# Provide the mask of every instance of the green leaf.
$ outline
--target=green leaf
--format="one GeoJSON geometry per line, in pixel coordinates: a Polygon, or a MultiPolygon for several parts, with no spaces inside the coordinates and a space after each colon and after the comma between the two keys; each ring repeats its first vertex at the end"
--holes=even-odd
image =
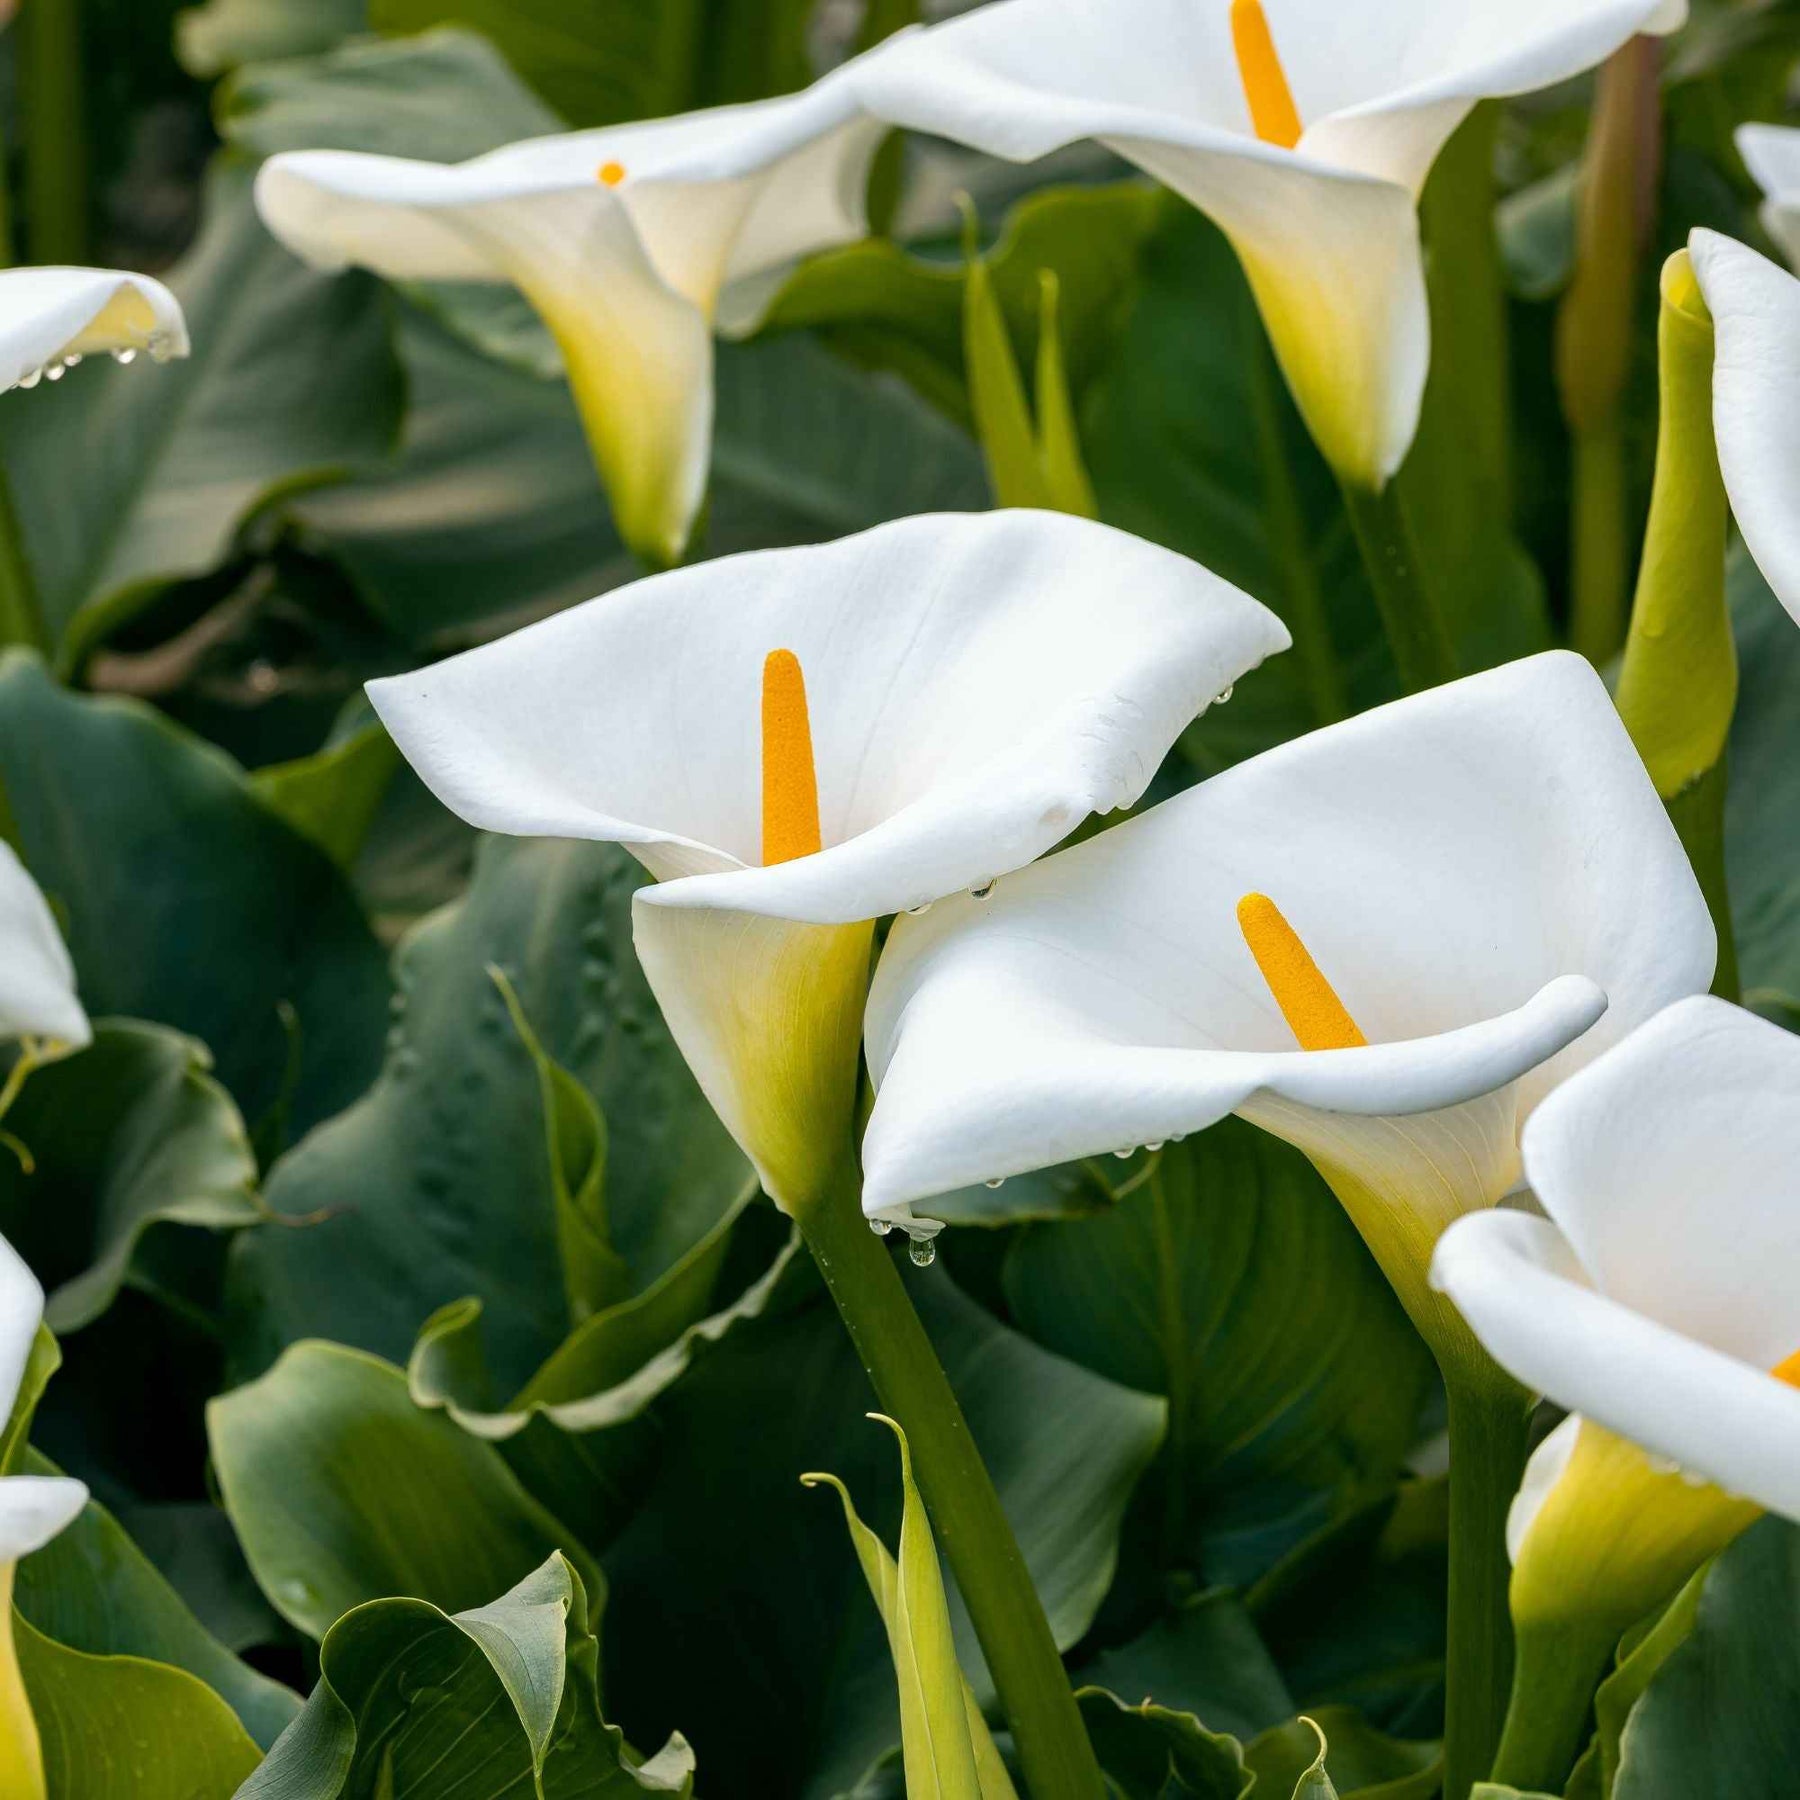
{"type": "Polygon", "coordinates": [[[384,727],[373,721],[310,756],[256,770],[250,776],[251,787],[263,803],[326,853],[341,868],[349,870],[355,862],[402,759],[384,727]]]}
{"type": "Polygon", "coordinates": [[[1162,1152],[1159,1171],[1109,1213],[1087,1220],[1023,1230],[1003,1270],[1008,1303],[1021,1328],[1048,1347],[1126,1385],[1170,1399],[1170,1432],[1159,1474],[1161,1566],[1197,1570],[1205,1581],[1241,1583],[1260,1573],[1307,1535],[1389,1487],[1409,1447],[1430,1375],[1429,1358],[1332,1195],[1300,1154],[1246,1124],[1232,1121],[1162,1152]]]}
{"type": "Polygon", "coordinates": [[[1731,553],[1727,586],[1738,649],[1740,692],[1727,752],[1730,776],[1726,815],[1726,857],[1739,962],[1746,1002],[1763,1009],[1777,1001],[1800,1002],[1800,835],[1793,827],[1800,810],[1800,760],[1794,752],[1793,696],[1800,684],[1800,635],[1740,542],[1731,553]]]}
{"type": "Polygon", "coordinates": [[[1211,1728],[1246,1741],[1292,1717],[1296,1709],[1282,1677],[1239,1597],[1225,1589],[1195,1596],[1159,1617],[1149,1629],[1127,1643],[1106,1650],[1080,1668],[1083,1681],[1116,1693],[1153,1697],[1164,1707],[1204,1719],[1211,1728]]]}
{"type": "Polygon", "coordinates": [[[453,1615],[418,1600],[391,1597],[364,1605],[333,1625],[320,1647],[320,1682],[300,1719],[242,1790],[238,1800],[379,1800],[383,1796],[434,1794],[481,1800],[534,1793],[548,1800],[622,1800],[647,1793],[690,1796],[694,1759],[677,1737],[650,1763],[641,1763],[601,1715],[596,1677],[598,1654],[581,1577],[563,1558],[554,1555],[497,1600],[453,1615]]]}
{"type": "MultiPolygon", "coordinates": [[[[1139,255],[1171,203],[1157,187],[1136,180],[1095,186],[1052,187],[1030,194],[1009,211],[992,248],[980,260],[1008,339],[1038,357],[1042,271],[1051,270],[1058,283],[1057,325],[1069,384],[1078,397],[1110,349],[1137,288],[1139,255]]],[[[774,300],[764,322],[765,332],[812,326],[843,353],[868,367],[898,373],[951,418],[972,423],[965,359],[965,300],[970,264],[953,239],[908,249],[883,238],[872,238],[818,255],[798,268],[774,300]]]]}
{"type": "MultiPolygon", "coordinates": [[[[19,1613],[38,1631],[62,1647],[92,1656],[128,1656],[181,1669],[203,1682],[233,1709],[246,1730],[265,1750],[293,1718],[300,1705],[297,1695],[242,1663],[203,1627],[109,1512],[91,1499],[71,1526],[19,1565],[15,1598],[19,1613]]],[[[24,1467],[33,1474],[60,1473],[48,1459],[29,1453],[24,1467]]]]}
{"type": "MultiPolygon", "coordinates": [[[[836,1793],[852,1786],[899,1740],[891,1658],[854,1555],[794,1485],[799,1471],[829,1467],[858,1495],[891,1496],[891,1455],[865,1421],[870,1389],[835,1311],[817,1291],[806,1305],[773,1308],[732,1328],[646,1415],[660,1446],[653,1482],[630,1524],[609,1547],[609,1701],[647,1737],[681,1725],[706,1767],[728,1769],[736,1793],[836,1793]],[[721,1633],[720,1619],[744,1623],[721,1633]]],[[[1125,1504],[1159,1437],[1164,1407],[1045,1353],[964,1298],[941,1272],[909,1272],[909,1284],[1011,1521],[1059,1642],[1069,1646],[1087,1629],[1111,1579],[1125,1504]]],[[[959,1599],[951,1595],[958,1661],[984,1698],[988,1681],[959,1599]]],[[[888,1505],[870,1507],[870,1526],[892,1537],[896,1513],[888,1505]]]]}
{"type": "Polygon", "coordinates": [[[210,79],[242,64],[314,54],[334,46],[340,39],[366,27],[367,0],[206,0],[175,15],[175,52],[184,69],[200,80],[210,79]]]}
{"type": "Polygon", "coordinates": [[[520,1580],[554,1549],[572,1557],[592,1592],[603,1593],[602,1577],[563,1527],[519,1486],[497,1454],[443,1417],[412,1405],[402,1372],[378,1359],[333,1343],[311,1342],[292,1347],[268,1374],[211,1402],[207,1417],[212,1454],[223,1498],[260,1586],[283,1617],[316,1639],[350,1608],[383,1596],[408,1595],[454,1610],[520,1580]]]}
{"type": "Polygon", "coordinates": [[[1247,1595],[1251,1615],[1301,1707],[1314,1713],[1334,1704],[1353,1706],[1381,1729],[1416,1739],[1441,1731],[1448,1514],[1446,1482],[1406,1482],[1397,1493],[1320,1532],[1259,1581],[1247,1595]]]}
{"type": "Polygon", "coordinates": [[[1754,1527],[1719,1557],[1705,1577],[1692,1627],[1652,1679],[1625,1724],[1613,1800],[1775,1800],[1792,1792],[1793,1771],[1800,1758],[1800,1579],[1800,1528],[1771,1518],[1754,1527]]]}
{"type": "Polygon", "coordinates": [[[1076,1694],[1083,1718],[1112,1792],[1122,1800],[1243,1800],[1256,1784],[1256,1776],[1245,1766],[1240,1745],[1234,1738],[1210,1732],[1195,1717],[1146,1702],[1133,1707],[1103,1689],[1085,1688],[1076,1694]]]}
{"type": "Polygon", "coordinates": [[[478,1296],[499,1397],[518,1392],[570,1333],[540,1074],[489,971],[503,969],[545,1052],[564,1068],[608,1118],[607,1235],[637,1294],[649,1289],[743,1202],[748,1170],[669,1037],[631,947],[631,896],[646,877],[628,853],[611,844],[485,839],[468,896],[410,933],[395,958],[399,993],[386,1067],[370,1093],[275,1165],[265,1193],[273,1210],[320,1223],[257,1234],[233,1258],[234,1350],[240,1368],[261,1368],[284,1343],[321,1335],[404,1362],[427,1318],[453,1301],[478,1296]]]}
{"type": "Polygon", "coordinates": [[[60,912],[89,1013],[153,1020],[198,1037],[212,1051],[219,1079],[253,1127],[291,1090],[292,1123],[301,1132],[349,1103],[377,1073],[388,985],[380,953],[339,871],[258,801],[242,771],[219,752],[135,701],[85,699],[59,688],[36,659],[17,653],[0,658],[0,773],[31,869],[60,912]],[[297,1083],[290,1083],[287,1003],[301,1035],[297,1083]]]}
{"type": "Polygon", "coordinates": [[[488,971],[499,989],[514,1028],[538,1072],[546,1136],[546,1156],[554,1205],[557,1239],[570,1320],[577,1326],[629,1297],[633,1286],[630,1268],[612,1247],[606,1200],[608,1137],[605,1117],[582,1085],[542,1048],[510,982],[499,968],[488,971]]]}
{"type": "Polygon", "coordinates": [[[26,1689],[39,1732],[48,1792],[59,1800],[228,1800],[260,1762],[260,1752],[229,1707],[207,1685],[181,1669],[131,1656],[92,1656],[57,1644],[15,1614],[13,1625],[26,1689]]]}
{"type": "Polygon", "coordinates": [[[1245,1752],[1245,1761],[1257,1774],[1258,1786],[1274,1796],[1292,1795],[1295,1800],[1351,1800],[1358,1794],[1372,1800],[1432,1800],[1442,1786],[1442,1763],[1438,1744],[1395,1739],[1375,1730],[1352,1708],[1331,1705],[1262,1734],[1245,1752]]]}
{"type": "Polygon", "coordinates": [[[446,22],[472,27],[491,39],[522,76],[575,127],[584,127],[673,114],[712,104],[755,99],[805,85],[812,73],[805,40],[813,9],[812,0],[667,0],[650,8],[623,0],[371,0],[371,21],[378,31],[405,34],[446,22]]]}
{"type": "Polygon", "coordinates": [[[202,1045],[167,1028],[133,1021],[102,1021],[89,1048],[37,1071],[8,1115],[8,1128],[28,1147],[34,1164],[30,1174],[11,1157],[0,1157],[0,1228],[49,1290],[45,1321],[57,1332],[75,1331],[103,1312],[126,1279],[139,1241],[153,1227],[178,1224],[225,1231],[255,1224],[261,1215],[255,1192],[256,1166],[235,1105],[209,1074],[210,1059],[202,1045]]]}
{"type": "Polygon", "coordinates": [[[902,1499],[899,1558],[863,1523],[843,1482],[830,1473],[803,1474],[804,1486],[828,1485],[837,1492],[855,1552],[885,1628],[897,1679],[907,1800],[1017,1800],[1013,1784],[956,1658],[950,1616],[935,1541],[913,1476],[907,1437],[898,1423],[880,1414],[869,1415],[894,1431],[901,1455],[902,1499]]]}
{"type": "Polygon", "coordinates": [[[384,456],[398,428],[402,395],[378,282],[363,274],[324,276],[308,270],[270,238],[251,205],[251,165],[228,155],[213,165],[201,237],[169,279],[187,314],[192,357],[160,368],[85,364],[52,391],[21,393],[7,409],[0,446],[40,603],[62,669],[76,669],[101,638],[137,613],[170,582],[211,572],[229,557],[243,525],[280,498],[333,481],[384,456]]]}

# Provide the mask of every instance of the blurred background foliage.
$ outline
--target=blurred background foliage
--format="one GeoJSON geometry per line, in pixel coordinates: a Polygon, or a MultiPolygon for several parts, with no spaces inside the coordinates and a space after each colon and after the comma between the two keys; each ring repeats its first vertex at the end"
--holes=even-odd
{"type": "MultiPolygon", "coordinates": [[[[147,1658],[170,1679],[120,1704],[162,1711],[215,1759],[197,1793],[228,1793],[321,1673],[412,1757],[435,1748],[404,1692],[362,1694],[359,1658],[391,1654],[424,1691],[488,1694],[496,1674],[453,1618],[530,1578],[574,1608],[554,1655],[590,1672],[580,1740],[619,1754],[598,1710],[644,1750],[680,1731],[714,1797],[892,1793],[897,1732],[885,1644],[830,1499],[801,1493],[801,1469],[836,1470],[891,1536],[899,1494],[839,1323],[667,1038],[629,944],[636,864],[610,845],[477,841],[400,766],[359,687],[630,580],[549,337],[513,293],[309,272],[265,234],[248,199],[256,162],[277,149],[338,145],[454,160],[522,136],[779,93],[917,17],[908,0],[28,0],[0,38],[8,255],[162,271],[188,310],[194,357],[157,373],[84,366],[59,390],[6,396],[0,447],[55,640],[54,661],[0,660],[0,819],[60,911],[99,1041],[28,1087],[9,1126],[38,1152],[33,1177],[0,1156],[0,1226],[43,1276],[64,1360],[35,1414],[36,1450],[92,1484],[90,1513],[21,1577],[31,1691],[48,1706],[92,1658],[147,1658]],[[570,1308],[557,1222],[572,1207],[610,1250],[605,1305],[570,1308]]],[[[937,1269],[909,1275],[1079,1678],[1120,1696],[1089,1715],[1121,1769],[1167,1765],[1170,1793],[1237,1793],[1207,1729],[1233,1734],[1283,1800],[1314,1756],[1297,1711],[1320,1717],[1341,1791],[1428,1794],[1441,1699],[1444,1502],[1430,1362],[1328,1192],[1296,1152],[1233,1123],[1183,1145],[959,1195],[937,1269]]],[[[965,368],[962,193],[1012,347],[1031,366],[1043,270],[1059,281],[1061,345],[1099,515],[1205,562],[1291,619],[1302,642],[1189,732],[1151,798],[1395,691],[1338,493],[1288,401],[1233,254],[1207,221],[1091,148],[1020,169],[909,141],[877,164],[878,236],[797,270],[756,340],[720,348],[712,496],[700,555],[825,539],[907,513],[991,504],[965,368]]],[[[1469,669],[1555,643],[1569,619],[1568,439],[1551,370],[1592,93],[1586,82],[1475,115],[1424,197],[1436,350],[1419,445],[1402,476],[1469,669]],[[1497,437],[1462,428],[1483,383],[1506,396],[1497,437]],[[1504,323],[1505,358],[1464,301],[1481,284],[1504,323]]],[[[1666,153],[1644,208],[1638,333],[1621,407],[1633,542],[1647,497],[1655,413],[1654,268],[1697,222],[1761,241],[1732,126],[1789,110],[1800,53],[1800,7],[1707,0],[1662,63],[1666,153]]],[[[1800,849],[1791,728],[1800,646],[1741,555],[1732,579],[1744,661],[1730,830],[1740,949],[1752,1004],[1800,1017],[1800,849]]],[[[1619,1800],[1689,1793],[1736,1607],[1794,1586],[1793,1534],[1764,1526],[1726,1559],[1702,1644],[1648,1695],[1659,1757],[1624,1763],[1619,1800]]],[[[500,1708],[489,1739],[446,1751],[530,1777],[529,1721],[500,1708]]],[[[1733,1693],[1773,1678],[1800,1705],[1792,1632],[1733,1693]]],[[[96,1792],[75,1735],[51,1747],[72,1793],[96,1792]]],[[[1761,1713],[1736,1722],[1751,1756],[1777,1753],[1761,1713]]],[[[953,1599],[966,1665],[985,1694],[979,1654],[953,1599]]]]}

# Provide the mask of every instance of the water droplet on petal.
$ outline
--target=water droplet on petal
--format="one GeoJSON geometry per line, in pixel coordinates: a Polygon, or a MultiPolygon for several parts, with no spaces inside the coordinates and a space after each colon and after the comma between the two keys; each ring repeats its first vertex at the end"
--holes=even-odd
{"type": "Polygon", "coordinates": [[[931,1239],[915,1239],[909,1244],[908,1255],[913,1265],[920,1268],[928,1268],[935,1262],[937,1253],[935,1241],[931,1239]]]}
{"type": "Polygon", "coordinates": [[[884,1218],[871,1218],[868,1222],[871,1232],[880,1237],[886,1237],[893,1229],[893,1222],[884,1218]]]}
{"type": "Polygon", "coordinates": [[[31,389],[38,385],[45,371],[40,367],[28,371],[21,375],[17,385],[23,389],[31,389]]]}
{"type": "Polygon", "coordinates": [[[131,347],[119,347],[112,351],[113,360],[121,365],[128,365],[135,361],[138,353],[136,349],[131,347]]]}
{"type": "Polygon", "coordinates": [[[1147,1153],[1156,1153],[1161,1151],[1165,1146],[1163,1141],[1147,1142],[1144,1148],[1147,1153]]]}
{"type": "Polygon", "coordinates": [[[1235,690],[1234,683],[1227,686],[1215,696],[1212,704],[1220,706],[1228,704],[1232,698],[1235,690]]]}
{"type": "Polygon", "coordinates": [[[990,877],[983,883],[973,886],[968,890],[971,899],[984,900],[992,895],[997,886],[997,877],[990,877]]]}
{"type": "Polygon", "coordinates": [[[930,910],[933,902],[927,901],[917,905],[903,909],[908,916],[922,916],[930,910]]]}
{"type": "Polygon", "coordinates": [[[66,371],[66,365],[59,362],[50,364],[44,371],[45,377],[52,382],[60,381],[66,371]]]}
{"type": "Polygon", "coordinates": [[[995,1177],[987,1180],[985,1184],[987,1188],[994,1190],[1000,1189],[1005,1183],[1005,1177],[995,1177]]]}
{"type": "Polygon", "coordinates": [[[1117,1158],[1122,1160],[1128,1159],[1135,1154],[1135,1148],[1130,1146],[1117,1149],[1112,1154],[1117,1158]]]}
{"type": "Polygon", "coordinates": [[[73,368],[79,365],[83,359],[82,353],[72,352],[65,357],[64,362],[66,368],[73,368]]]}

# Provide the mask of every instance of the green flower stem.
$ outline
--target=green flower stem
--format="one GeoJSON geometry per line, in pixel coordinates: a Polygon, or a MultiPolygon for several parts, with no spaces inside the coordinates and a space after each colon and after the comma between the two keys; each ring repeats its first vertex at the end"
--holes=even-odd
{"type": "Polygon", "coordinates": [[[1669,258],[1661,279],[1659,431],[1650,515],[1617,697],[1619,711],[1682,838],[1708,902],[1721,946],[1714,990],[1735,999],[1737,971],[1724,856],[1725,753],[1739,683],[1725,584],[1728,508],[1712,427],[1713,326],[1685,250],[1669,258]]]}
{"type": "Polygon", "coordinates": [[[1283,433],[1276,362],[1259,319],[1252,312],[1247,321],[1246,361],[1271,551],[1280,567],[1284,604],[1275,607],[1290,627],[1316,724],[1323,726],[1343,719],[1349,710],[1319,579],[1307,538],[1306,526],[1283,433]]]}
{"type": "Polygon", "coordinates": [[[1599,70],[1577,201],[1575,271],[1557,313],[1555,349],[1558,392],[1572,436],[1575,464],[1572,555],[1572,640],[1597,665],[1615,655],[1623,634],[1628,555],[1620,416],[1629,376],[1640,246],[1647,235],[1657,185],[1660,148],[1659,50],[1654,40],[1638,37],[1621,47],[1599,70]]]}
{"type": "Polygon", "coordinates": [[[0,442],[0,650],[16,645],[27,645],[48,653],[50,646],[12,498],[0,442]]]}
{"type": "Polygon", "coordinates": [[[1032,1800],[1100,1800],[1102,1777],[1031,1576],[953,1392],[889,1254],[861,1214],[853,1172],[813,1203],[795,1209],[799,1225],[885,1411],[901,1424],[911,1448],[914,1469],[941,1547],[950,1560],[1010,1724],[1032,1800]]]}
{"type": "Polygon", "coordinates": [[[1508,1600],[1510,1570],[1505,1533],[1507,1516],[1525,1466],[1529,1401],[1523,1391],[1489,1365],[1485,1370],[1446,1370],[1450,1461],[1450,1525],[1444,1800],[1466,1800],[1474,1783],[1487,1778],[1498,1745],[1512,1676],[1513,1646],[1508,1600]]]}
{"type": "Polygon", "coordinates": [[[1625,453],[1620,422],[1615,412],[1571,434],[1571,644],[1598,667],[1614,656],[1625,633],[1625,592],[1629,576],[1625,453]]]}
{"type": "Polygon", "coordinates": [[[1589,1621],[1585,1634],[1568,1625],[1520,1631],[1511,1698],[1492,1774],[1494,1782],[1526,1792],[1561,1793],[1586,1739],[1593,1695],[1610,1662],[1618,1632],[1589,1621]]]}
{"type": "Polygon", "coordinates": [[[1416,542],[1395,482],[1378,491],[1345,482],[1342,489],[1348,515],[1373,589],[1404,690],[1418,692],[1456,678],[1457,670],[1453,644],[1421,565],[1416,542]]]}
{"type": "Polygon", "coordinates": [[[88,201],[90,189],[81,48],[82,22],[80,0],[29,0],[13,27],[20,33],[20,90],[30,259],[39,264],[86,263],[89,259],[88,201]]]}

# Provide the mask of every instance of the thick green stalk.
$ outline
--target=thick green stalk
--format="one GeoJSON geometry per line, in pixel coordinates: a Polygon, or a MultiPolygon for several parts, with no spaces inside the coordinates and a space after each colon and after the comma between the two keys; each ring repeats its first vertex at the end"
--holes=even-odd
{"type": "Polygon", "coordinates": [[[1516,1667],[1511,1698],[1492,1772],[1492,1781],[1526,1792],[1561,1793],[1586,1739],[1593,1696],[1611,1658],[1619,1633],[1609,1626],[1596,1623],[1590,1633],[1581,1636],[1567,1628],[1522,1629],[1518,1638],[1516,1667]]]}
{"type": "Polygon", "coordinates": [[[1500,1739],[1512,1678],[1513,1644],[1508,1602],[1510,1567],[1506,1544],[1506,1519],[1525,1466],[1529,1401],[1523,1391],[1491,1367],[1478,1373],[1446,1369],[1450,1463],[1450,1523],[1444,1800],[1466,1800],[1473,1784],[1488,1777],[1500,1739]]]}
{"type": "Polygon", "coordinates": [[[1103,1781],[1035,1587],[962,1412],[886,1247],[872,1234],[859,1209],[854,1178],[846,1178],[835,1190],[796,1210],[798,1222],[885,1411],[903,1427],[933,1526],[968,1608],[1012,1731],[1032,1800],[1100,1800],[1103,1781]]]}
{"type": "Polygon", "coordinates": [[[1422,568],[1416,542],[1395,482],[1378,491],[1345,482],[1342,489],[1346,508],[1375,596],[1404,691],[1418,692],[1455,678],[1457,670],[1453,643],[1422,568]]]}
{"type": "Polygon", "coordinates": [[[1348,707],[1321,586],[1307,541],[1306,526],[1282,429],[1277,366],[1258,317],[1248,319],[1246,358],[1271,555],[1279,563],[1283,594],[1276,608],[1290,627],[1317,725],[1333,724],[1347,715],[1348,707]]]}
{"type": "Polygon", "coordinates": [[[1621,47],[1599,70],[1578,195],[1574,273],[1556,320],[1556,370],[1559,395],[1573,441],[1576,466],[1572,519],[1572,639],[1592,660],[1602,664],[1615,653],[1621,640],[1628,573],[1619,418],[1630,371],[1633,316],[1640,246],[1646,239],[1658,176],[1660,140],[1659,50],[1654,40],[1639,36],[1621,47]]]}
{"type": "Polygon", "coordinates": [[[1724,858],[1725,750],[1737,696],[1738,672],[1725,586],[1728,507],[1712,427],[1713,326],[1685,250],[1669,258],[1661,278],[1659,430],[1651,506],[1617,698],[1619,711],[1682,838],[1708,902],[1720,943],[1716,990],[1735,998],[1737,973],[1724,858]]]}
{"type": "Polygon", "coordinates": [[[30,260],[35,263],[83,263],[89,260],[88,202],[90,190],[81,49],[82,26],[80,0],[29,0],[14,27],[20,34],[20,88],[30,260]]]}
{"type": "Polygon", "coordinates": [[[16,645],[26,645],[48,652],[49,643],[10,490],[4,462],[4,445],[0,442],[0,650],[16,645]]]}

